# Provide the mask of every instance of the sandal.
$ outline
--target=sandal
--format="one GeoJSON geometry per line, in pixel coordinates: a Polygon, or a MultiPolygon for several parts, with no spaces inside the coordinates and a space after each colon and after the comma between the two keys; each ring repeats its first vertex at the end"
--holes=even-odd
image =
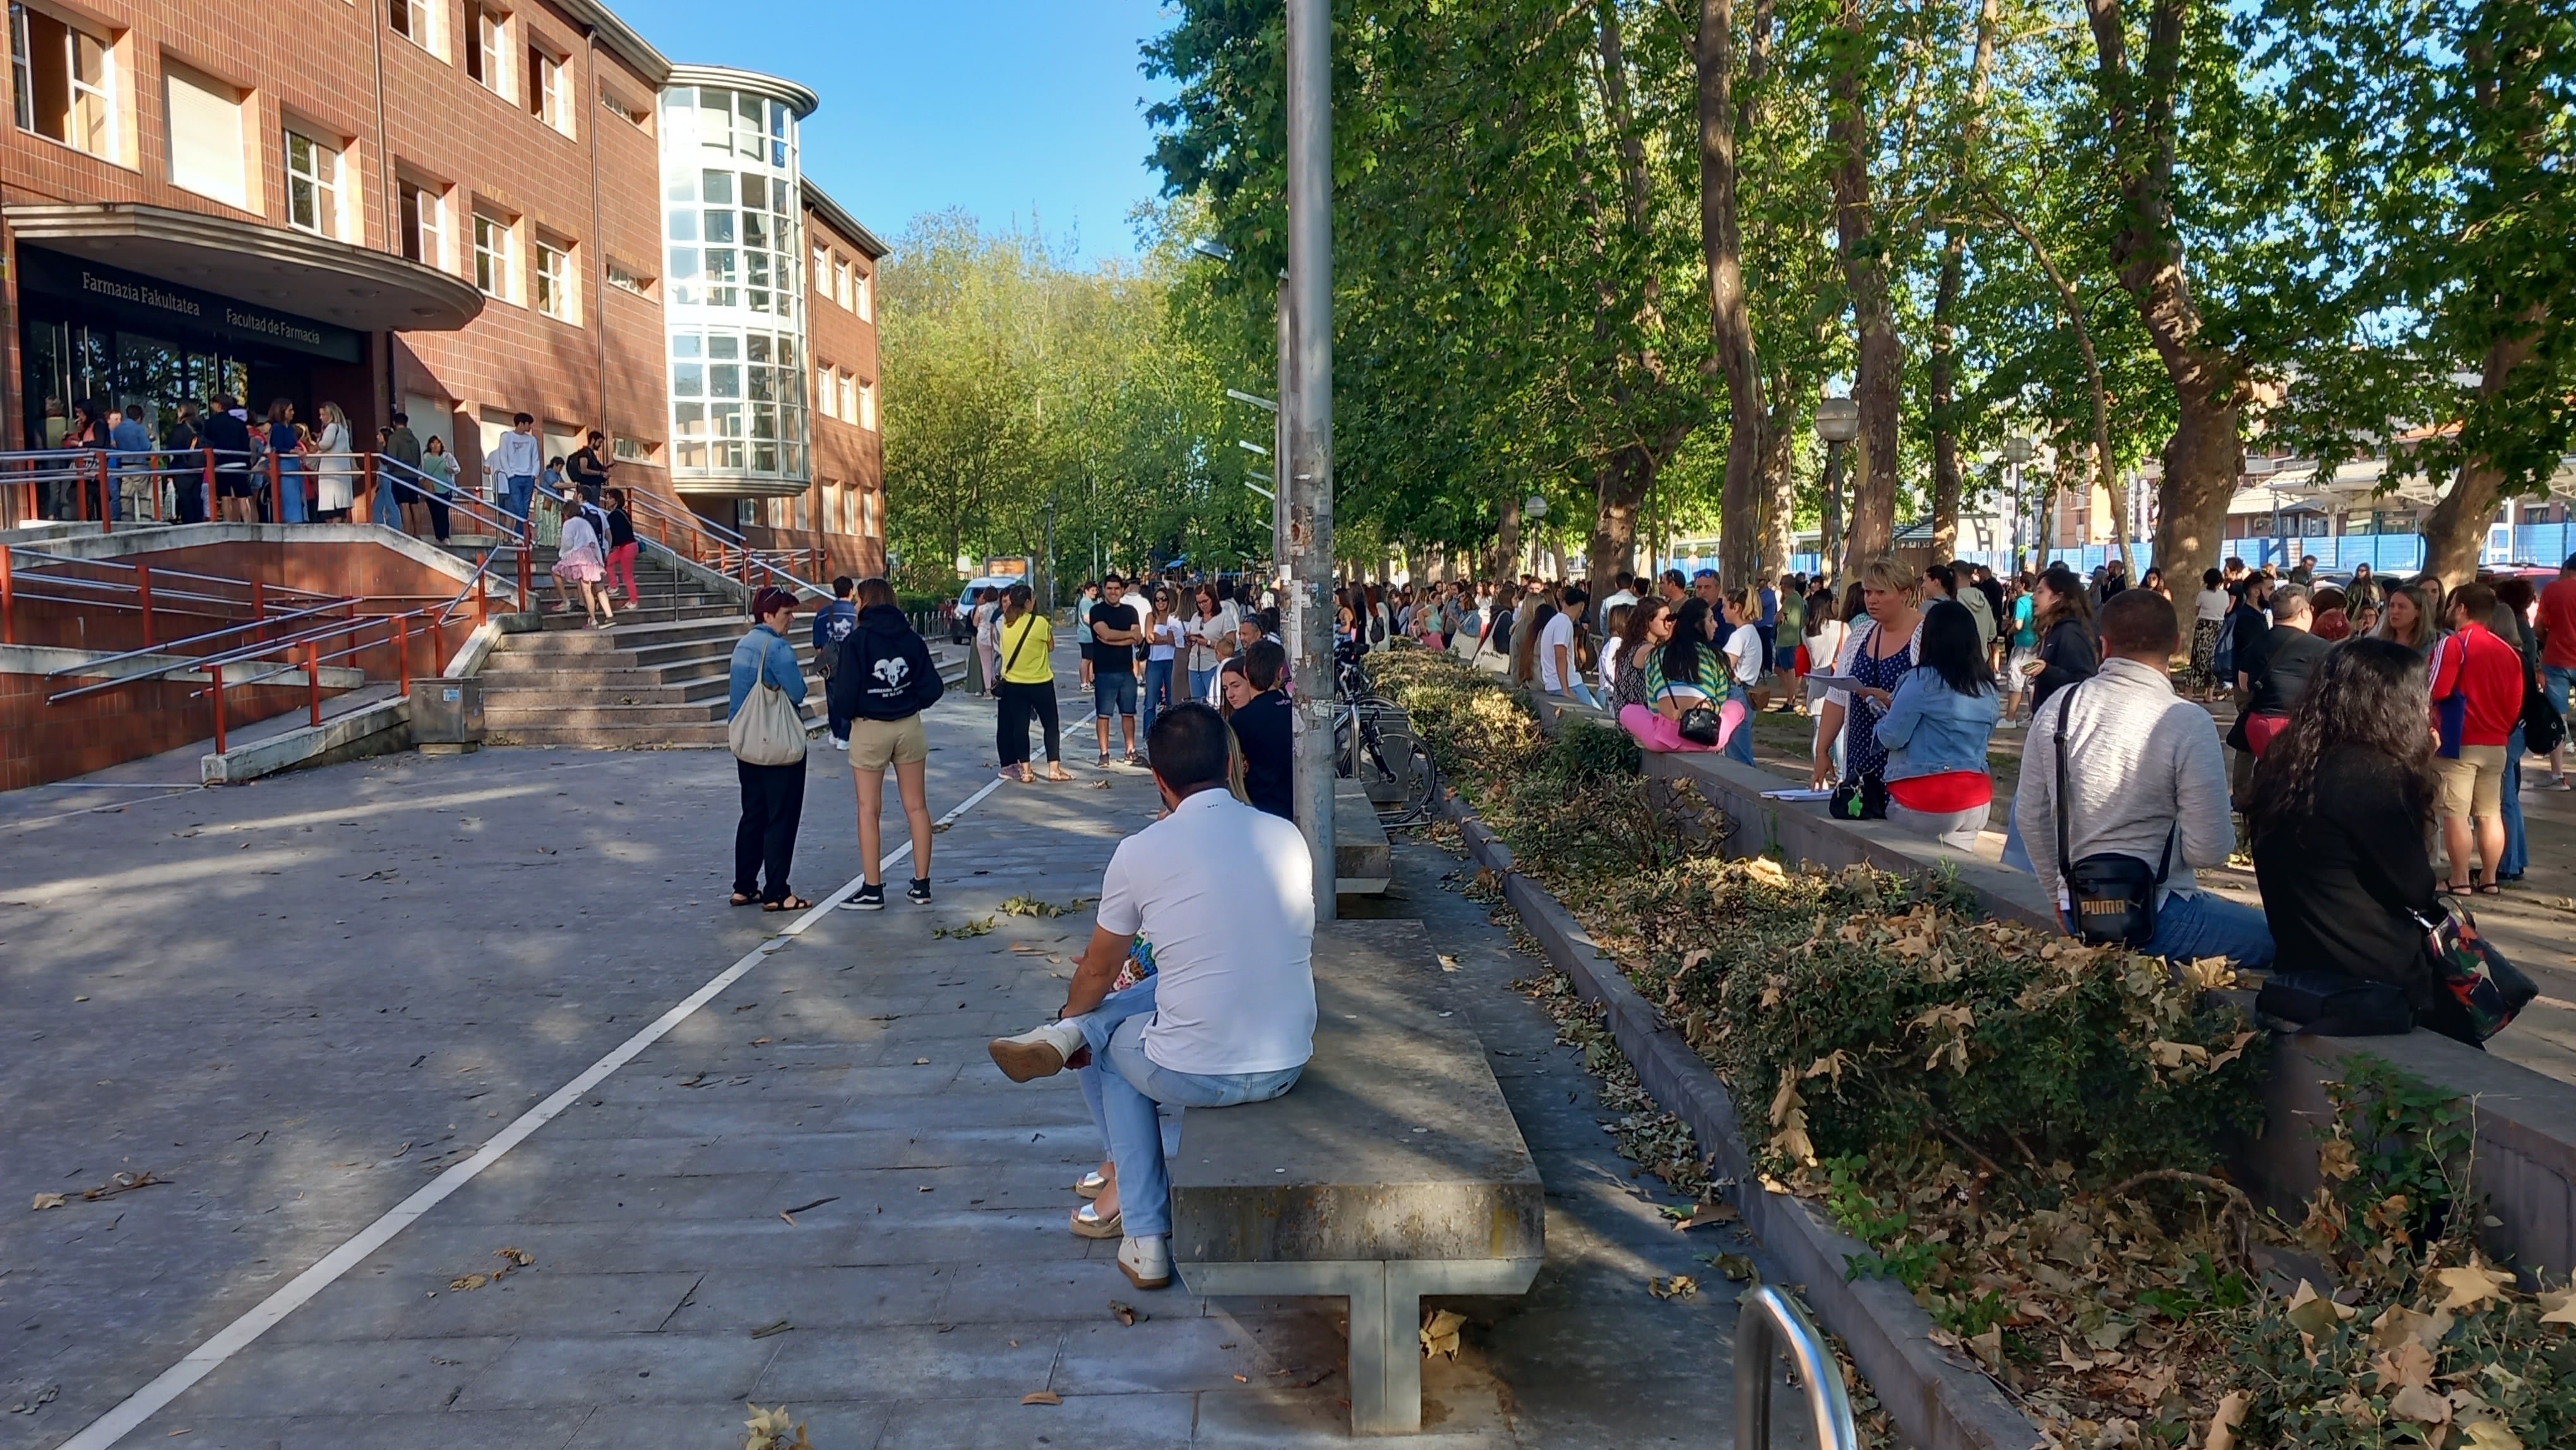
{"type": "Polygon", "coordinates": [[[2473,894],[2484,896],[2501,896],[2500,884],[2492,882],[2478,884],[2473,889],[2473,894]]]}
{"type": "Polygon", "coordinates": [[[1064,783],[1073,781],[1077,778],[1071,773],[1063,768],[1060,763],[1051,763],[1051,767],[1046,779],[1052,782],[1064,783]]]}
{"type": "Polygon", "coordinates": [[[1085,1201],[1096,1200],[1107,1187],[1107,1178],[1095,1170],[1086,1173],[1074,1186],[1074,1192],[1085,1201]]]}
{"type": "Polygon", "coordinates": [[[1096,1213],[1096,1202],[1085,1202],[1070,1216],[1070,1229],[1076,1236],[1091,1239],[1123,1239],[1123,1208],[1105,1218],[1096,1213]]]}
{"type": "Polygon", "coordinates": [[[728,905],[732,907],[739,907],[755,903],[759,898],[755,895],[738,892],[734,892],[729,895],[728,905]]]}
{"type": "Polygon", "coordinates": [[[774,912],[797,911],[809,909],[814,905],[811,901],[791,894],[778,902],[763,902],[764,912],[774,912]]]}
{"type": "Polygon", "coordinates": [[[1132,767],[1142,767],[1147,763],[1140,753],[1130,751],[1124,758],[1124,763],[1132,767]]]}

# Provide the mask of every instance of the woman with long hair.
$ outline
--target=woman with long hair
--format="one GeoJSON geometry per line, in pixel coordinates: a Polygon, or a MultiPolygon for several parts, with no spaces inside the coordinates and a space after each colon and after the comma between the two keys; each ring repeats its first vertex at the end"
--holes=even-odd
{"type": "Polygon", "coordinates": [[[1033,715],[1042,728],[1051,781],[1064,782],[1075,778],[1061,765],[1061,733],[1051,661],[1052,629],[1046,614],[1032,608],[1033,593],[1027,584],[1018,582],[1004,592],[996,635],[1000,666],[997,720],[997,770],[1002,779],[1016,778],[1023,784],[1035,783],[1027,732],[1033,715]]]}
{"type": "Polygon", "coordinates": [[[2060,564],[2051,566],[2034,586],[2034,628],[2041,638],[2036,658],[2025,668],[2033,686],[2032,717],[2058,689],[2091,677],[2099,668],[2093,635],[2091,591],[2072,569],[2060,564]]]}
{"type": "Polygon", "coordinates": [[[1646,667],[1650,651],[1660,650],[1670,637],[1673,623],[1671,609],[1662,598],[1649,596],[1628,607],[1618,628],[1615,655],[1605,649],[1605,663],[1615,661],[1618,667],[1609,676],[1607,707],[1626,725],[1629,706],[1650,712],[1646,667]]]}
{"type": "Polygon", "coordinates": [[[420,470],[425,483],[404,506],[407,530],[419,537],[425,532],[443,545],[449,541],[452,521],[451,508],[456,476],[456,463],[441,437],[433,433],[425,440],[420,470]],[[420,521],[414,522],[411,517],[415,509],[420,510],[420,521]]]}
{"type": "MultiPolygon", "coordinates": [[[[318,407],[319,430],[314,439],[315,518],[330,522],[347,522],[354,503],[355,492],[351,468],[352,437],[345,413],[336,403],[326,401],[318,407]]],[[[375,522],[387,522],[380,514],[375,522]]]]}
{"type": "Polygon", "coordinates": [[[1852,588],[1861,594],[1863,617],[1855,620],[1832,673],[1858,682],[1856,686],[1828,690],[1820,718],[1821,734],[1840,738],[1842,759],[1838,777],[1828,777],[1828,760],[1821,752],[1811,764],[1810,786],[1849,785],[1863,801],[1884,784],[1887,754],[1875,731],[1891,700],[1893,691],[1914,667],[1919,656],[1922,617],[1916,601],[1922,576],[1893,558],[1884,556],[1866,562],[1852,588]]]}
{"type": "Polygon", "coordinates": [[[1985,754],[2000,710],[1976,618],[1956,601],[1937,601],[1924,610],[1918,663],[1900,682],[1874,732],[1889,754],[1885,775],[1890,823],[1964,850],[1972,849],[1991,812],[1993,785],[1985,754]]]}
{"type": "MultiPolygon", "coordinates": [[[[1721,650],[1726,672],[1726,700],[1745,706],[1749,720],[1751,708],[1750,691],[1761,680],[1767,655],[1758,624],[1760,618],[1759,591],[1752,585],[1739,585],[1721,593],[1720,608],[1725,641],[1721,650]]],[[[1726,754],[1743,764],[1754,765],[1751,729],[1738,729],[1727,736],[1726,754]]]]}
{"type": "Polygon", "coordinates": [[[1604,637],[1597,656],[1596,675],[1599,696],[1604,705],[1615,713],[1615,687],[1620,653],[1624,647],[1623,635],[1629,618],[1638,606],[1626,602],[1609,606],[1602,621],[1604,637]]]}
{"type": "Polygon", "coordinates": [[[2377,637],[2404,645],[2423,658],[2429,658],[2433,649],[2448,633],[2442,626],[2443,587],[2437,577],[2425,575],[2393,588],[2385,599],[2377,637]]]}
{"type": "Polygon", "coordinates": [[[2404,642],[2356,638],[2325,654],[2256,768],[2248,815],[2257,880],[2277,952],[2273,972],[2349,974],[2404,989],[2419,1025],[2474,1043],[2460,1004],[2434,979],[2425,952],[2425,928],[2443,916],[2426,835],[2436,794],[2424,661],[2404,642]]]}
{"type": "Polygon", "coordinates": [[[1662,752],[1717,751],[1748,727],[1746,704],[1728,698],[1728,668],[1715,639],[1716,620],[1705,600],[1693,596],[1685,598],[1670,616],[1670,632],[1660,648],[1640,646],[1646,704],[1639,709],[1621,711],[1621,721],[1646,749],[1662,752]],[[1685,716],[1697,709],[1713,710],[1718,716],[1718,739],[1713,742],[1692,741],[1680,733],[1685,716]]]}
{"type": "Polygon", "coordinates": [[[1559,612],[1552,590],[1533,595],[1532,613],[1516,630],[1516,637],[1510,659],[1509,681],[1516,686],[1534,685],[1538,680],[1537,646],[1546,626],[1559,612]]]}
{"type": "Polygon", "coordinates": [[[569,612],[571,586],[578,584],[589,628],[598,628],[614,624],[614,613],[606,598],[606,544],[591,521],[583,512],[577,496],[552,500],[561,517],[557,558],[550,570],[569,612]]]}
{"type": "Polygon", "coordinates": [[[2225,575],[2216,567],[2203,571],[2202,586],[2193,601],[2193,629],[2189,672],[2186,678],[2186,693],[2205,704],[2214,701],[2219,689],[2216,667],[2217,652],[2221,628],[2228,612],[2230,600],[2223,586],[2225,575]]]}
{"type": "Polygon", "coordinates": [[[621,488],[609,488],[605,490],[607,531],[606,582],[609,589],[619,590],[621,598],[631,610],[638,605],[639,595],[633,566],[640,553],[640,542],[634,529],[628,492],[621,488]]]}
{"type": "Polygon", "coordinates": [[[267,411],[262,440],[276,467],[275,501],[279,516],[271,522],[298,524],[308,521],[306,463],[308,448],[304,432],[295,424],[293,403],[284,398],[274,399],[267,411]]]}
{"type": "MultiPolygon", "coordinates": [[[[1140,714],[1140,729],[1149,738],[1155,721],[1170,702],[1173,671],[1185,639],[1185,623],[1173,615],[1174,596],[1168,587],[1153,588],[1144,625],[1148,642],[1140,714]]],[[[1077,601],[1077,611],[1085,606],[1077,601]]]]}
{"type": "Polygon", "coordinates": [[[1210,701],[1218,669],[1234,652],[1236,628],[1234,621],[1227,617],[1214,586],[1204,582],[1196,586],[1193,596],[1195,614],[1185,622],[1184,631],[1188,641],[1186,664],[1189,700],[1210,701]]]}

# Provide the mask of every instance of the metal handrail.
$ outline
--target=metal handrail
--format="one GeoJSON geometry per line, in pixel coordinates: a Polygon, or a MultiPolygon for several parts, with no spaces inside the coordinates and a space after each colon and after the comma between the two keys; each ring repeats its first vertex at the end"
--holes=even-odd
{"type": "Polygon", "coordinates": [[[1735,1445],[1738,1450],[1767,1450],[1771,1443],[1772,1362],[1783,1347],[1790,1354],[1807,1397],[1819,1450],[1859,1450],[1861,1443],[1840,1369],[1820,1329],[1795,1298],[1775,1286],[1761,1285],[1739,1299],[1735,1351],[1735,1445]]]}

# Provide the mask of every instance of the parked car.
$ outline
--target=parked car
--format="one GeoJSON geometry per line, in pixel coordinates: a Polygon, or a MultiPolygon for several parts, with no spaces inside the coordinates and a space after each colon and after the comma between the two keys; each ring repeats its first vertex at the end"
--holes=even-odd
{"type": "Polygon", "coordinates": [[[973,637],[973,622],[974,596],[978,590],[998,591],[1028,581],[1018,576],[981,576],[967,581],[962,585],[955,605],[949,633],[951,644],[971,644],[973,637]]]}

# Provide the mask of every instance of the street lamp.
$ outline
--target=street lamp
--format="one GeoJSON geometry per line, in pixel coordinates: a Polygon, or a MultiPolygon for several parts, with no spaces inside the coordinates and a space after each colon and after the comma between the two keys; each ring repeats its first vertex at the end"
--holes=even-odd
{"type": "Polygon", "coordinates": [[[1860,413],[1855,401],[1847,397],[1824,397],[1817,402],[1814,428],[1827,449],[1822,490],[1819,571],[1828,575],[1835,573],[1834,562],[1840,548],[1842,467],[1845,448],[1860,435],[1860,413]]]}
{"type": "Polygon", "coordinates": [[[1232,248],[1212,239],[1201,239],[1193,242],[1191,246],[1192,252],[1202,257],[1222,263],[1231,262],[1235,254],[1232,248]]]}
{"type": "MultiPolygon", "coordinates": [[[[2022,493],[2021,467],[2032,456],[2033,446],[2027,436],[2009,435],[2002,441],[2001,452],[2010,474],[2008,487],[2016,502],[2017,521],[2022,493]]],[[[2047,539],[2044,519],[2034,517],[2034,529],[2038,536],[2035,544],[2043,561],[2049,544],[2047,539]]],[[[2016,566],[2021,561],[2016,557],[2016,566]]]]}

